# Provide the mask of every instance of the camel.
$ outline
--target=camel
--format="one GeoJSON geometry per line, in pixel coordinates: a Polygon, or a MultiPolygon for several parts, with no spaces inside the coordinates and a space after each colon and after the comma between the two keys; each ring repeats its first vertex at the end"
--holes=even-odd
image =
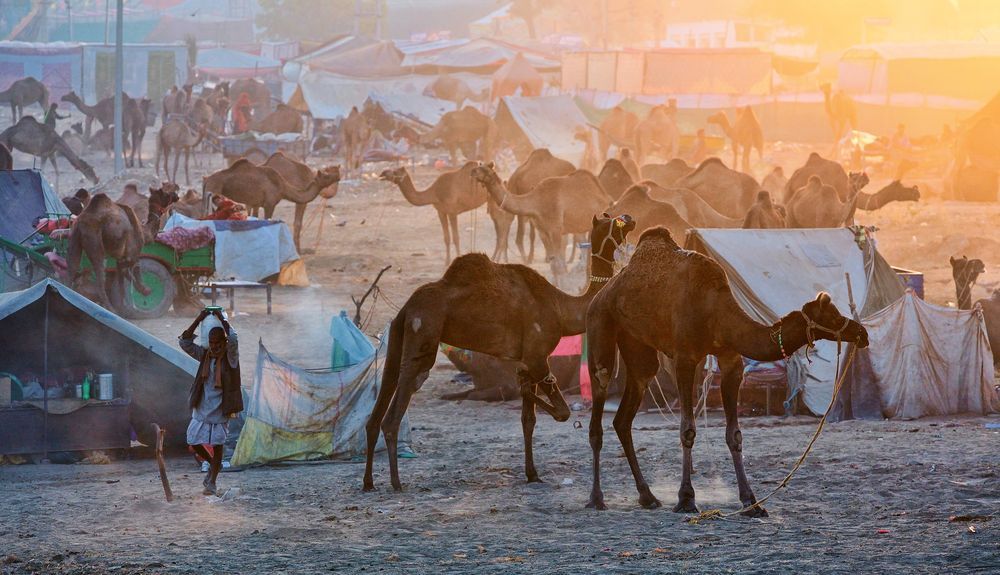
{"type": "Polygon", "coordinates": [[[743,218],[753,203],[760,186],[753,177],[745,173],[729,169],[717,158],[712,157],[705,160],[692,172],[675,181],[670,187],[688,189],[696,193],[717,211],[729,218],[743,218]]]}
{"type": "Polygon", "coordinates": [[[651,155],[656,154],[667,159],[676,158],[679,148],[680,135],[675,120],[675,108],[664,105],[659,105],[650,110],[648,117],[637,125],[635,135],[635,144],[636,160],[640,165],[651,155]]]}
{"type": "MultiPolygon", "coordinates": [[[[319,169],[312,180],[308,181],[304,187],[298,188],[284,178],[278,170],[268,166],[258,166],[242,157],[228,168],[216,172],[203,179],[203,193],[210,193],[224,196],[236,202],[246,205],[248,211],[252,210],[252,216],[257,217],[262,207],[266,219],[271,219],[276,205],[283,199],[299,204],[306,204],[317,196],[321,191],[339,181],[340,176],[338,167],[319,169]]],[[[298,172],[298,168],[286,165],[285,159],[274,161],[285,171],[293,171],[298,172]]],[[[297,183],[303,181],[297,179],[302,176],[296,172],[297,183]]]]}
{"type": "Polygon", "coordinates": [[[135,167],[136,156],[138,155],[139,167],[142,167],[142,144],[147,128],[147,118],[150,111],[151,101],[147,98],[135,99],[129,98],[125,103],[123,111],[123,127],[130,140],[130,151],[127,166],[135,167]]]}
{"type": "Polygon", "coordinates": [[[318,196],[328,199],[333,198],[338,193],[340,177],[340,166],[333,166],[321,169],[317,171],[279,151],[271,155],[263,165],[273,169],[281,175],[295,193],[283,197],[295,204],[293,235],[296,249],[300,251],[300,238],[304,215],[308,204],[318,196]],[[320,187],[323,182],[327,185],[320,187]]]}
{"type": "Polygon", "coordinates": [[[488,98],[488,89],[485,89],[478,93],[472,90],[467,83],[460,79],[450,76],[446,74],[442,74],[424,89],[423,95],[454,102],[457,110],[461,109],[465,101],[482,102],[488,98]]]}
{"type": "Polygon", "coordinates": [[[364,103],[361,112],[371,127],[373,131],[377,131],[384,137],[389,137],[394,134],[399,123],[393,114],[385,110],[381,104],[369,98],[364,103]]]}
{"type": "Polygon", "coordinates": [[[761,182],[761,189],[769,192],[772,199],[775,198],[783,197],[784,191],[788,181],[781,166],[775,166],[764,178],[761,182]]]}
{"type": "Polygon", "coordinates": [[[514,214],[531,218],[539,232],[547,253],[552,262],[553,275],[558,278],[566,273],[565,247],[566,235],[587,233],[593,215],[604,211],[611,203],[611,198],[605,193],[596,177],[590,172],[579,170],[564,176],[546,178],[524,195],[510,194],[490,164],[481,164],[472,170],[472,177],[483,184],[500,208],[514,214]]]}
{"type": "Polygon", "coordinates": [[[576,127],[573,136],[574,140],[584,143],[584,149],[581,161],[579,167],[590,172],[596,172],[602,161],[598,158],[597,150],[594,144],[593,137],[589,128],[581,125],[576,127]]]}
{"type": "Polygon", "coordinates": [[[979,276],[985,272],[985,266],[982,260],[978,259],[970,259],[963,255],[961,258],[950,257],[949,259],[955,284],[957,309],[966,310],[972,309],[972,302],[971,291],[979,276]]]}
{"type": "Polygon", "coordinates": [[[745,217],[742,226],[743,229],[778,229],[786,227],[786,222],[784,209],[778,206],[773,203],[771,193],[766,190],[761,190],[758,194],[757,199],[745,217]]]}
{"type": "Polygon", "coordinates": [[[467,160],[478,159],[484,161],[492,161],[499,138],[497,125],[492,119],[469,105],[459,110],[445,113],[434,127],[421,137],[421,143],[429,145],[439,140],[444,147],[448,149],[452,164],[457,163],[457,151],[461,150],[467,160]]]}
{"type": "Polygon", "coordinates": [[[696,169],[690,165],[684,160],[680,158],[674,158],[666,163],[648,164],[642,165],[640,172],[641,172],[643,179],[652,180],[662,187],[668,188],[673,186],[676,181],[693,172],[696,169]]]}
{"type": "Polygon", "coordinates": [[[476,185],[472,178],[473,170],[477,164],[473,162],[467,162],[461,169],[447,172],[437,177],[431,185],[422,191],[416,189],[406,168],[387,169],[381,173],[380,179],[395,184],[409,203],[415,206],[433,205],[438,214],[446,249],[446,264],[451,262],[451,245],[454,244],[456,257],[461,254],[459,230],[457,216],[468,211],[477,209],[488,201],[486,191],[476,185]]]}
{"type": "Polygon", "coordinates": [[[186,93],[178,89],[177,85],[173,85],[164,96],[161,102],[161,124],[164,125],[169,121],[172,114],[182,114],[186,113],[186,93]]]}
{"type": "Polygon", "coordinates": [[[303,122],[301,114],[294,109],[284,104],[279,103],[275,111],[258,121],[254,121],[251,125],[250,130],[263,133],[272,133],[276,134],[293,133],[302,133],[303,129],[303,122]]]}
{"type": "Polygon", "coordinates": [[[348,174],[361,168],[365,149],[371,136],[371,128],[365,117],[358,111],[357,107],[352,107],[348,116],[341,121],[340,127],[345,159],[345,167],[348,174]]]}
{"type": "Polygon", "coordinates": [[[619,199],[622,195],[635,181],[621,161],[614,158],[605,161],[598,176],[598,178],[605,192],[614,200],[619,199]]]}
{"type": "Polygon", "coordinates": [[[179,201],[178,193],[179,188],[176,184],[169,182],[161,184],[160,188],[149,187],[149,197],[147,201],[147,218],[144,227],[145,237],[147,242],[154,240],[161,229],[164,222],[164,217],[172,205],[179,201]]]}
{"type": "Polygon", "coordinates": [[[98,302],[107,309],[112,309],[106,288],[105,257],[111,257],[116,260],[117,272],[114,279],[118,284],[120,291],[124,291],[124,283],[127,278],[138,292],[148,296],[151,290],[142,283],[139,262],[140,253],[145,241],[144,230],[134,212],[130,207],[115,203],[105,194],[99,193],[94,195],[78,217],[70,233],[67,262],[71,288],[78,290],[83,274],[81,267],[81,254],[86,254],[93,268],[98,302]]]}
{"type": "Polygon", "coordinates": [[[215,119],[216,115],[215,111],[205,98],[197,97],[191,106],[188,117],[195,126],[214,129],[216,125],[215,119]]]}
{"type": "Polygon", "coordinates": [[[201,219],[207,215],[204,197],[193,189],[188,189],[178,200],[169,206],[169,210],[193,219],[201,219]]]}
{"type": "MultiPolygon", "coordinates": [[[[798,310],[790,312],[773,325],[763,325],[751,319],[736,301],[722,267],[709,257],[679,248],[666,229],[651,229],[641,236],[629,264],[594,298],[587,314],[588,363],[593,388],[593,408],[589,434],[593,455],[593,485],[588,508],[607,509],[600,481],[600,454],[603,438],[602,415],[618,352],[626,369],[626,388],[613,423],[635,480],[641,506],[652,509],[662,505],[651,491],[640,470],[632,440],[632,423],[649,382],[660,368],[657,351],[672,359],[681,401],[680,437],[683,450],[682,480],[675,512],[698,513],[691,478],[693,470],[692,449],[695,441],[694,392],[696,368],[708,354],[717,357],[723,376],[721,389],[726,420],[726,439],[735,469],[741,503],[747,508],[757,503],[745,473],[737,409],[743,364],[741,356],[761,361],[773,361],[784,358],[819,339],[852,342],[862,349],[868,345],[868,334],[862,325],[841,315],[828,294],[822,293],[798,310]]],[[[746,514],[759,517],[768,515],[762,506],[747,509],[746,514]]]]}
{"type": "Polygon", "coordinates": [[[156,173],[159,177],[160,158],[162,153],[164,172],[164,176],[175,182],[179,165],[180,153],[184,151],[185,163],[185,172],[186,184],[190,186],[189,160],[192,150],[202,141],[205,135],[204,127],[197,131],[181,119],[174,118],[161,128],[157,138],[156,173]],[[172,150],[174,154],[175,163],[172,177],[169,170],[169,157],[172,150]]]}
{"type": "MultiPolygon", "coordinates": [[[[84,139],[89,141],[91,134],[91,129],[92,125],[95,120],[104,128],[112,126],[114,122],[114,96],[109,96],[99,101],[96,105],[92,106],[87,105],[83,101],[73,90],[61,97],[60,101],[72,103],[82,113],[86,116],[84,131],[84,139]]],[[[130,98],[127,94],[123,93],[123,110],[127,108],[127,102],[130,98]]]]}
{"type": "Polygon", "coordinates": [[[782,200],[786,205],[791,201],[792,197],[801,187],[805,186],[810,176],[817,175],[825,184],[833,186],[837,192],[838,199],[842,202],[848,201],[854,191],[851,187],[849,174],[839,162],[826,159],[817,153],[812,152],[803,166],[795,170],[784,186],[782,200]]]}
{"type": "Polygon", "coordinates": [[[590,240],[595,248],[591,259],[590,282],[587,291],[579,296],[571,296],[557,289],[532,269],[522,265],[493,263],[484,254],[469,254],[456,259],[440,280],[422,286],[415,291],[392,321],[384,373],[375,406],[366,426],[367,456],[363,484],[364,491],[374,491],[373,460],[380,429],[386,439],[392,487],[401,491],[397,460],[397,441],[399,425],[413,395],[428,377],[441,343],[519,362],[517,374],[522,396],[521,420],[525,447],[525,475],[529,483],[541,481],[533,461],[532,436],[536,421],[535,410],[536,405],[561,423],[567,421],[571,413],[548,366],[548,358],[562,337],[581,333],[585,330],[584,318],[589,303],[613,275],[613,256],[635,224],[628,216],[613,218],[605,215],[592,217],[590,240]]]}
{"type": "Polygon", "coordinates": [[[743,222],[743,218],[731,218],[720,213],[716,210],[698,194],[688,189],[680,187],[674,187],[664,188],[649,180],[641,183],[646,187],[651,198],[655,200],[673,205],[682,216],[687,221],[694,227],[703,228],[740,228],[743,222]]]}
{"type": "MultiPolygon", "coordinates": [[[[523,195],[528,193],[539,183],[547,178],[567,175],[573,173],[576,169],[572,163],[553,155],[548,149],[540,148],[532,151],[526,159],[510,176],[507,183],[508,194],[523,195]]],[[[514,217],[517,217],[516,244],[523,260],[529,264],[534,261],[535,235],[535,224],[523,216],[516,216],[505,210],[500,209],[494,201],[490,201],[488,206],[496,228],[497,244],[493,257],[493,261],[507,260],[508,238],[510,227],[514,217]],[[529,243],[527,256],[523,245],[524,227],[526,223],[531,226],[529,236],[529,243]]]]}
{"type": "Polygon", "coordinates": [[[804,187],[800,188],[786,206],[787,218],[786,224],[788,228],[825,228],[849,225],[856,209],[871,211],[876,210],[893,201],[918,201],[920,196],[917,186],[905,187],[896,179],[875,194],[858,191],[849,203],[841,203],[833,186],[825,185],[818,176],[812,175],[804,187]]]}
{"type": "Polygon", "coordinates": [[[17,123],[0,133],[0,142],[11,150],[17,150],[41,158],[43,168],[46,161],[51,162],[58,180],[59,171],[56,159],[57,154],[62,156],[75,168],[94,184],[98,183],[99,179],[91,166],[79,157],[73,151],[53,129],[36,120],[33,116],[22,116],[17,123]]]}
{"type": "Polygon", "coordinates": [[[667,202],[656,200],[650,194],[650,183],[649,181],[630,186],[608,209],[609,214],[614,215],[629,214],[636,220],[636,233],[640,235],[647,230],[657,227],[667,228],[673,236],[685,237],[687,230],[693,227],[683,216],[675,206],[667,202]]]}
{"type": "Polygon", "coordinates": [[[633,156],[630,148],[624,147],[619,149],[618,159],[621,163],[632,179],[634,181],[639,181],[641,179],[641,173],[638,165],[633,156]]]}
{"type": "Polygon", "coordinates": [[[750,173],[750,157],[751,147],[758,151],[759,159],[762,160],[764,141],[762,129],[751,107],[746,106],[737,110],[734,123],[731,125],[729,118],[725,112],[721,111],[710,116],[707,121],[710,124],[717,124],[723,131],[729,140],[733,151],[732,169],[737,169],[737,158],[742,148],[742,163],[740,169],[745,173],[750,173]]]}
{"type": "Polygon", "coordinates": [[[598,147],[601,160],[607,159],[609,150],[612,144],[619,146],[628,145],[635,141],[636,131],[639,124],[639,118],[632,112],[626,110],[620,106],[615,106],[598,126],[598,147]]]}
{"type": "Polygon", "coordinates": [[[994,369],[1000,369],[1000,290],[994,290],[990,298],[979,299],[976,303],[982,310],[988,338],[993,353],[994,369]]]}
{"type": "Polygon", "coordinates": [[[11,108],[12,122],[17,123],[20,117],[24,115],[23,108],[37,102],[44,112],[49,109],[49,92],[47,87],[41,82],[33,77],[25,77],[14,81],[6,90],[0,91],[0,103],[9,103],[11,108]]]}
{"type": "Polygon", "coordinates": [[[839,142],[848,129],[852,131],[857,127],[857,113],[855,103],[851,97],[842,90],[838,89],[835,93],[831,93],[831,84],[824,83],[819,87],[824,97],[824,109],[834,137],[834,141],[839,142]]]}

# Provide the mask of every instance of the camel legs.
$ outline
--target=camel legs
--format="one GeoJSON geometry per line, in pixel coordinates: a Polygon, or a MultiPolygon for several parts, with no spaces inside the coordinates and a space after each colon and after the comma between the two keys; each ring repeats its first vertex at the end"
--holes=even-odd
{"type": "MultiPolygon", "coordinates": [[[[191,147],[187,145],[184,149],[185,157],[185,171],[186,185],[189,186],[191,185],[190,181],[189,164],[190,157],[191,153],[191,147]]],[[[176,165],[175,170],[176,172],[176,165]]]]}
{"type": "Polygon", "coordinates": [[[626,370],[626,388],[619,408],[614,419],[614,426],[625,453],[639,493],[639,504],[645,508],[652,509],[660,507],[661,503],[652,493],[639,467],[634,448],[632,434],[632,425],[649,382],[656,374],[659,368],[659,363],[656,350],[637,341],[624,333],[619,342],[619,347],[626,370]]]}
{"type": "Polygon", "coordinates": [[[742,171],[745,173],[750,174],[750,166],[751,146],[748,145],[743,147],[742,162],[742,171]]]}
{"type": "Polygon", "coordinates": [[[366,467],[364,476],[363,491],[374,491],[373,474],[373,460],[376,446],[381,427],[390,403],[398,387],[403,342],[405,317],[401,312],[392,322],[389,333],[389,339],[386,362],[381,384],[376,401],[366,426],[367,449],[366,454],[366,467]]]}
{"type": "Polygon", "coordinates": [[[586,507],[601,510],[607,510],[601,485],[600,468],[600,454],[603,444],[603,426],[602,421],[604,405],[607,398],[608,390],[615,368],[617,348],[616,326],[613,320],[606,319],[610,315],[606,312],[594,313],[592,307],[587,319],[588,365],[591,381],[593,400],[591,421],[589,427],[589,440],[592,451],[592,469],[593,473],[591,497],[586,507]]]}
{"type": "Polygon", "coordinates": [[[450,253],[451,247],[451,241],[450,237],[448,215],[439,211],[438,214],[439,219],[442,230],[444,242],[446,249],[446,265],[452,261],[450,253]]]}
{"type": "Polygon", "coordinates": [[[509,246],[509,236],[511,225],[513,221],[513,216],[500,208],[490,205],[490,213],[494,227],[496,239],[496,246],[491,259],[497,263],[504,262],[509,262],[508,252],[509,246]]]}
{"type": "Polygon", "coordinates": [[[172,177],[170,181],[176,182],[177,173],[179,166],[179,161],[181,152],[181,148],[179,147],[175,149],[174,159],[175,157],[175,164],[172,177]]]}
{"type": "Polygon", "coordinates": [[[517,221],[515,242],[522,259],[527,264],[532,263],[534,255],[534,228],[529,219],[524,216],[519,215],[515,217],[517,221]],[[526,254],[524,246],[524,231],[526,226],[530,226],[530,253],[526,254]]]}
{"type": "Polygon", "coordinates": [[[694,375],[697,362],[687,357],[677,357],[676,362],[677,385],[681,403],[681,416],[680,435],[683,451],[683,464],[681,485],[678,494],[678,503],[674,508],[674,512],[683,513],[698,513],[695,501],[695,492],[692,485],[691,478],[693,471],[693,464],[692,451],[696,436],[696,426],[694,412],[694,375]]]}
{"type": "Polygon", "coordinates": [[[301,253],[300,242],[300,238],[303,222],[304,215],[308,204],[302,203],[296,203],[295,206],[294,222],[293,227],[293,237],[296,250],[301,253]]]}
{"type": "Polygon", "coordinates": [[[461,255],[460,242],[460,236],[458,226],[458,214],[449,214],[448,219],[451,230],[452,241],[455,247],[457,257],[461,255]]]}
{"type": "MultiPolygon", "coordinates": [[[[731,454],[737,480],[741,505],[747,507],[757,502],[756,498],[751,488],[745,471],[742,453],[742,436],[739,425],[737,411],[740,385],[742,381],[742,360],[738,357],[719,357],[723,378],[721,388],[722,400],[726,418],[726,442],[731,454]]],[[[743,514],[753,517],[766,517],[769,513],[762,507],[757,507],[743,514]]]]}

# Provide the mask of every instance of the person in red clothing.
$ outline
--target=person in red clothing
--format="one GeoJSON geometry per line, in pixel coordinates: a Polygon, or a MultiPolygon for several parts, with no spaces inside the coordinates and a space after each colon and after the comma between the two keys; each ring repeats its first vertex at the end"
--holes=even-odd
{"type": "Polygon", "coordinates": [[[205,220],[246,220],[247,216],[246,209],[244,205],[222,196],[215,195],[211,198],[215,211],[200,219],[205,220]]]}
{"type": "Polygon", "coordinates": [[[238,99],[233,109],[234,132],[238,134],[246,132],[249,128],[252,114],[252,105],[248,93],[243,92],[238,99]]]}

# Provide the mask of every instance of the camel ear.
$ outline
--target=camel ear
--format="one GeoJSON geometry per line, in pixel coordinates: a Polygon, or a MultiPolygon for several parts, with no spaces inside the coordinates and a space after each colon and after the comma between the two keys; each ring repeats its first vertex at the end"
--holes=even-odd
{"type": "Polygon", "coordinates": [[[820,292],[817,296],[816,300],[822,306],[832,303],[831,297],[828,293],[824,292],[820,292]]]}
{"type": "Polygon", "coordinates": [[[598,225],[599,221],[598,217],[595,214],[592,219],[592,227],[596,227],[598,225]]]}
{"type": "Polygon", "coordinates": [[[954,266],[957,260],[952,256],[950,256],[949,259],[950,264],[954,266]]]}

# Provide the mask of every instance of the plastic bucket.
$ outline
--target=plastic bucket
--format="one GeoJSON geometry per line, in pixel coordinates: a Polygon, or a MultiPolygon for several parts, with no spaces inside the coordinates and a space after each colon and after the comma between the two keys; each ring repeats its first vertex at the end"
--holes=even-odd
{"type": "Polygon", "coordinates": [[[99,390],[98,400],[110,400],[114,398],[113,387],[113,375],[109,373],[98,374],[99,390]]]}

